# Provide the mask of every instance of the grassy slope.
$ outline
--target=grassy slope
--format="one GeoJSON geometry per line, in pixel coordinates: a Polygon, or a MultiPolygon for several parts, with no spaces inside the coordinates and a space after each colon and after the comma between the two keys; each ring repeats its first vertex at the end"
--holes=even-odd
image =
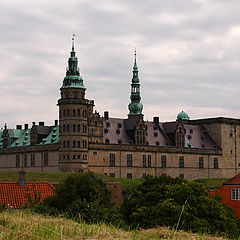
{"type": "Polygon", "coordinates": [[[0,239],[5,240],[23,240],[36,239],[40,240],[61,239],[76,239],[80,240],[87,239],[103,239],[107,240],[114,239],[141,239],[146,240],[155,239],[196,239],[200,240],[207,239],[212,240],[223,239],[225,238],[213,237],[205,235],[200,235],[183,232],[177,232],[174,238],[174,231],[167,228],[161,228],[146,230],[142,230],[126,231],[115,227],[102,224],[93,225],[82,223],[80,224],[76,222],[62,218],[56,218],[46,217],[25,211],[21,212],[17,211],[9,211],[0,213],[0,239]]]}

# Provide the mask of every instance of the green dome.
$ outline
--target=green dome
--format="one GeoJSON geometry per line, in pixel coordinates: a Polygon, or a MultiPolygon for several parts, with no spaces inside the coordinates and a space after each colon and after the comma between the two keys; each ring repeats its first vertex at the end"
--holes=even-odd
{"type": "Polygon", "coordinates": [[[177,120],[181,120],[179,119],[184,120],[190,120],[189,116],[186,112],[182,111],[177,115],[177,120]]]}

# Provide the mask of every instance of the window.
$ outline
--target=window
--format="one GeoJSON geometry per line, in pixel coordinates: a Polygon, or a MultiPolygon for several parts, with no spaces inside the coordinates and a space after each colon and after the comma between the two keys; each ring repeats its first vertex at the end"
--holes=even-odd
{"type": "Polygon", "coordinates": [[[132,173],[127,173],[127,177],[128,179],[132,179],[132,173]]]}
{"type": "Polygon", "coordinates": [[[66,146],[66,142],[64,140],[63,142],[63,148],[67,147],[66,146]]]}
{"type": "Polygon", "coordinates": [[[73,132],[76,132],[76,126],[77,125],[73,124],[73,132]]]}
{"type": "Polygon", "coordinates": [[[86,110],[83,110],[82,114],[84,118],[85,116],[86,118],[86,110]]]}
{"type": "Polygon", "coordinates": [[[184,168],[184,156],[180,156],[179,159],[179,168],[184,168]]]}
{"type": "Polygon", "coordinates": [[[87,154],[83,154],[83,160],[87,160],[87,154]]]}
{"type": "Polygon", "coordinates": [[[143,173],[143,178],[147,176],[147,174],[145,173],[143,173]]]}
{"type": "Polygon", "coordinates": [[[110,166],[115,166],[115,154],[111,153],[110,154],[110,166]]]}
{"type": "Polygon", "coordinates": [[[148,167],[151,167],[151,155],[148,155],[148,167]]]}
{"type": "Polygon", "coordinates": [[[154,132],[154,136],[157,137],[158,136],[158,132],[154,132]]]}
{"type": "Polygon", "coordinates": [[[159,146],[160,145],[159,141],[156,141],[156,145],[159,146]]]}
{"type": "Polygon", "coordinates": [[[16,155],[16,166],[17,168],[20,167],[20,155],[16,155]]]}
{"type": "Polygon", "coordinates": [[[68,108],[67,110],[67,116],[71,115],[70,114],[70,112],[68,108]]]}
{"type": "Polygon", "coordinates": [[[24,167],[27,167],[27,154],[24,154],[24,167]]]}
{"type": "Polygon", "coordinates": [[[118,128],[122,128],[122,124],[120,123],[118,123],[118,128]]]}
{"type": "Polygon", "coordinates": [[[122,140],[120,139],[118,139],[118,144],[122,144],[122,140]]]}
{"type": "Polygon", "coordinates": [[[82,146],[83,148],[87,148],[87,141],[85,140],[82,141],[82,146]]]}
{"type": "Polygon", "coordinates": [[[31,167],[35,167],[35,154],[31,154],[31,167]]]}
{"type": "Polygon", "coordinates": [[[143,167],[146,167],[146,155],[143,155],[143,167]]]}
{"type": "Polygon", "coordinates": [[[76,111],[77,110],[73,109],[73,114],[74,118],[76,115],[76,111]]]}
{"type": "Polygon", "coordinates": [[[77,144],[78,148],[80,148],[80,141],[78,141],[77,144]]]}
{"type": "Polygon", "coordinates": [[[67,148],[69,148],[70,144],[69,145],[69,141],[67,141],[67,148]]]}
{"type": "Polygon", "coordinates": [[[78,124],[77,127],[77,131],[80,132],[80,124],[78,124]]]}
{"type": "Polygon", "coordinates": [[[179,177],[183,179],[184,179],[184,174],[179,174],[179,177]]]}
{"type": "Polygon", "coordinates": [[[76,159],[76,155],[74,153],[73,158],[74,161],[76,159]]]}
{"type": "Polygon", "coordinates": [[[107,138],[106,140],[105,138],[105,143],[109,144],[110,142],[111,141],[107,138]]]}
{"type": "Polygon", "coordinates": [[[77,115],[80,116],[80,109],[77,109],[77,115]]]}
{"type": "Polygon", "coordinates": [[[67,131],[66,130],[66,127],[64,123],[63,125],[63,132],[67,131]]]}
{"type": "Polygon", "coordinates": [[[82,128],[83,133],[86,133],[87,130],[87,126],[85,125],[83,125],[82,128]]]}
{"type": "Polygon", "coordinates": [[[236,188],[235,189],[231,189],[231,200],[240,200],[240,189],[236,188]]]}
{"type": "Polygon", "coordinates": [[[120,130],[118,129],[116,129],[116,134],[120,134],[120,130]]]}
{"type": "Polygon", "coordinates": [[[115,173],[110,173],[109,176],[113,178],[115,178],[115,173]]]}
{"type": "Polygon", "coordinates": [[[218,158],[214,158],[214,169],[218,169],[218,158]]]}
{"type": "Polygon", "coordinates": [[[163,155],[161,157],[161,166],[162,168],[166,168],[166,157],[167,156],[163,155]]]}
{"type": "Polygon", "coordinates": [[[48,152],[45,152],[44,155],[44,166],[48,166],[48,152]]]}
{"type": "Polygon", "coordinates": [[[93,152],[93,155],[97,155],[97,152],[93,152]]]}
{"type": "Polygon", "coordinates": [[[67,116],[66,115],[66,112],[64,108],[63,113],[63,117],[67,116]]]}
{"type": "Polygon", "coordinates": [[[107,134],[108,133],[108,129],[104,129],[104,133],[107,134]]]}
{"type": "Polygon", "coordinates": [[[127,166],[130,167],[132,166],[132,154],[127,154],[127,166]]]}
{"type": "Polygon", "coordinates": [[[69,132],[69,124],[67,124],[67,132],[69,132]]]}
{"type": "Polygon", "coordinates": [[[204,166],[203,157],[199,157],[199,168],[204,168],[204,166]]]}
{"type": "Polygon", "coordinates": [[[190,133],[192,134],[193,133],[193,129],[190,129],[190,133]]]}
{"type": "Polygon", "coordinates": [[[73,148],[76,148],[76,141],[73,141],[73,148]]]}
{"type": "Polygon", "coordinates": [[[110,122],[107,122],[106,124],[107,128],[110,127],[110,122]]]}

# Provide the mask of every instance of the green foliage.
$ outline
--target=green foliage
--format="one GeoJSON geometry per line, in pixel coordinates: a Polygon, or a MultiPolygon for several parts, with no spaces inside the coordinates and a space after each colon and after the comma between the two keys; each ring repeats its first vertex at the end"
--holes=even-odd
{"type": "Polygon", "coordinates": [[[176,227],[181,211],[183,211],[178,228],[195,232],[225,233],[232,237],[236,237],[240,234],[238,221],[237,222],[232,210],[217,199],[209,196],[207,191],[202,184],[195,182],[187,182],[179,178],[174,179],[167,176],[162,176],[157,178],[149,177],[145,178],[145,180],[128,199],[125,200],[122,211],[128,224],[134,227],[152,228],[161,225],[176,227]]]}

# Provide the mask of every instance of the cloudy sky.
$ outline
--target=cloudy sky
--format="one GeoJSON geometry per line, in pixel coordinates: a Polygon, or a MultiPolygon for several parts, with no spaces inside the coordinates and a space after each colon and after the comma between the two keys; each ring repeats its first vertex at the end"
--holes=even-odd
{"type": "Polygon", "coordinates": [[[108,110],[111,117],[127,117],[132,73],[134,47],[137,46],[137,57],[141,87],[141,93],[145,119],[151,120],[153,116],[159,116],[161,121],[168,121],[175,120],[177,113],[183,109],[190,115],[191,119],[220,116],[240,118],[240,13],[240,0],[119,0],[70,0],[66,1],[54,0],[1,0],[0,15],[0,94],[1,98],[0,109],[0,128],[6,121],[9,127],[34,121],[44,121],[48,124],[52,124],[54,119],[58,119],[58,108],[56,104],[59,97],[59,89],[63,80],[71,46],[71,34],[76,33],[76,49],[80,67],[81,75],[87,88],[87,98],[95,100],[95,108],[102,115],[104,111],[108,110]]]}

